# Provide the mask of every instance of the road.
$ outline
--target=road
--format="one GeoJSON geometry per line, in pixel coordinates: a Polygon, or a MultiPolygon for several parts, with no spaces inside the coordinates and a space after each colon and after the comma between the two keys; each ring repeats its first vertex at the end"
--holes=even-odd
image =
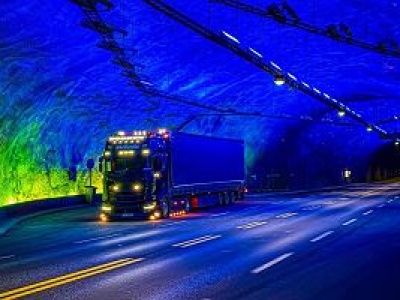
{"type": "Polygon", "coordinates": [[[26,220],[0,238],[0,299],[226,299],[400,299],[400,209],[399,184],[365,185],[353,188],[302,196],[290,195],[277,197],[262,195],[248,195],[246,199],[232,206],[221,207],[160,221],[128,221],[101,223],[96,219],[97,208],[92,207],[49,214],[26,220]]]}

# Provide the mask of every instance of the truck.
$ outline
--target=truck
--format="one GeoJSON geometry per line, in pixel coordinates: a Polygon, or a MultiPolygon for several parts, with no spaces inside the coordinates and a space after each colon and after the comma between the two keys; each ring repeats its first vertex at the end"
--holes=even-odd
{"type": "Polygon", "coordinates": [[[244,169],[244,141],[204,136],[179,132],[171,132],[165,129],[156,130],[141,130],[129,132],[120,131],[107,139],[104,152],[99,159],[99,169],[103,176],[103,189],[100,219],[106,221],[118,218],[146,218],[151,220],[184,214],[190,211],[214,205],[228,205],[243,197],[245,192],[244,169]]]}

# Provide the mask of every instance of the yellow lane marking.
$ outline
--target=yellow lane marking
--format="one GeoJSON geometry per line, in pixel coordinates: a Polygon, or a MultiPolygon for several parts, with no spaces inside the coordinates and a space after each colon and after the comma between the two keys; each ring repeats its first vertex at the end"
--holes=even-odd
{"type": "Polygon", "coordinates": [[[132,259],[134,258],[125,258],[97,266],[64,275],[47,280],[39,282],[19,288],[2,293],[0,293],[0,299],[16,299],[28,295],[52,288],[72,282],[89,277],[119,268],[145,260],[142,258],[132,259]]]}

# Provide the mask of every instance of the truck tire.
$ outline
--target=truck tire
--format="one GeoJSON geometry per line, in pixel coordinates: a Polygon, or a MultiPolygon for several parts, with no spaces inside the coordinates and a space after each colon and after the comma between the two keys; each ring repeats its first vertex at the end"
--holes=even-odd
{"type": "Polygon", "coordinates": [[[230,203],[232,204],[236,203],[237,199],[237,192],[230,192],[230,203]]]}
{"type": "Polygon", "coordinates": [[[222,206],[226,205],[226,197],[225,193],[219,193],[218,196],[218,206],[222,206]]]}
{"type": "Polygon", "coordinates": [[[164,219],[169,218],[170,211],[170,207],[168,199],[166,199],[164,198],[161,202],[161,217],[164,219]]]}
{"type": "Polygon", "coordinates": [[[190,212],[191,211],[190,198],[187,198],[185,201],[184,205],[184,209],[186,213],[190,212]]]}

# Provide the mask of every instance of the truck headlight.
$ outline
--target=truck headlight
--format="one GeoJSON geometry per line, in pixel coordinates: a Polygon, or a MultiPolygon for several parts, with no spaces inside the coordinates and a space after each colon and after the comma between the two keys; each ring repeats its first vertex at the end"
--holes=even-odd
{"type": "Polygon", "coordinates": [[[115,184],[111,186],[111,189],[115,192],[119,191],[120,190],[120,186],[117,184],[115,184]]]}
{"type": "Polygon", "coordinates": [[[134,183],[132,187],[133,189],[133,190],[137,192],[141,191],[143,187],[142,186],[140,183],[135,183],[135,185],[134,183]]]}
{"type": "Polygon", "coordinates": [[[157,203],[156,201],[152,201],[154,202],[147,203],[143,205],[143,209],[147,211],[152,210],[156,208],[157,203]]]}

